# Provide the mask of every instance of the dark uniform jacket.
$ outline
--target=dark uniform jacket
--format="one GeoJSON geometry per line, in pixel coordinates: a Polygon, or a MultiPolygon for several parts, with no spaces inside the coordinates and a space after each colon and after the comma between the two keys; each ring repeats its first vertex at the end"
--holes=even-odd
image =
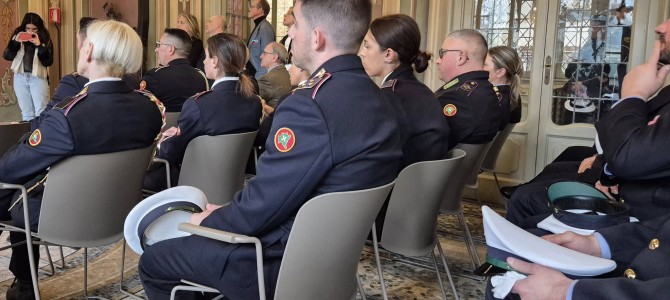
{"type": "Polygon", "coordinates": [[[289,74],[284,65],[280,65],[273,68],[265,74],[260,77],[258,81],[260,95],[266,102],[271,107],[275,108],[280,98],[285,95],[291,92],[291,84],[289,74]]]}
{"type": "Polygon", "coordinates": [[[501,106],[501,121],[499,131],[502,131],[508,124],[513,123],[515,124],[520,122],[521,116],[521,99],[517,99],[517,106],[511,111],[511,90],[509,85],[498,85],[494,86],[494,90],[501,106]]]}
{"type": "Polygon", "coordinates": [[[492,85],[488,80],[488,71],[472,71],[460,75],[449,82],[439,89],[435,93],[442,107],[443,112],[446,117],[450,129],[449,138],[449,150],[459,143],[476,144],[483,144],[492,141],[498,131],[501,115],[501,107],[492,85]]]}
{"type": "Polygon", "coordinates": [[[383,93],[394,95],[398,98],[408,122],[408,139],[403,146],[403,156],[401,160],[401,169],[416,162],[443,159],[448,150],[449,127],[441,111],[441,107],[432,91],[425,85],[416,79],[411,66],[403,65],[394,70],[387,78],[382,87],[383,93]]]}
{"type": "Polygon", "coordinates": [[[642,220],[646,220],[666,214],[670,208],[670,156],[666,154],[670,146],[670,99],[670,87],[664,87],[656,97],[646,102],[640,99],[632,98],[622,100],[603,118],[595,125],[602,148],[607,170],[613,174],[613,183],[619,183],[619,192],[621,197],[630,207],[631,214],[642,220]]]}
{"type": "MultiPolygon", "coordinates": [[[[230,204],[215,211],[200,224],[204,226],[237,233],[259,237],[264,247],[264,263],[268,296],[273,296],[279,268],[295,215],[303,204],[312,197],[325,193],[365,189],[383,185],[394,180],[397,175],[401,150],[393,108],[384,100],[380,90],[366,74],[358,57],[354,55],[343,55],[331,59],[318,68],[310,80],[284,101],[277,109],[266,151],[259,159],[257,176],[250,180],[242,191],[238,192],[230,204]]],[[[200,273],[212,275],[214,287],[231,299],[258,299],[254,245],[240,245],[226,244],[200,237],[189,237],[163,241],[148,247],[151,254],[159,255],[170,249],[188,248],[183,250],[172,250],[186,254],[193,265],[202,265],[200,273]]]]}
{"type": "Polygon", "coordinates": [[[167,159],[171,165],[180,165],[189,142],[198,136],[207,135],[213,136],[217,135],[257,131],[262,113],[260,99],[256,96],[249,98],[245,98],[237,92],[238,80],[233,81],[223,81],[218,83],[209,91],[200,93],[188,99],[184,104],[178,120],[178,125],[180,129],[180,134],[167,139],[160,145],[159,157],[167,159]]]}
{"type": "Polygon", "coordinates": [[[167,66],[155,68],[150,70],[145,73],[140,84],[140,88],[148,90],[154,94],[165,106],[167,112],[180,112],[183,104],[188,98],[198,93],[209,89],[208,82],[206,76],[196,68],[192,67],[186,58],[171,60],[167,66]]]}
{"type": "MultiPolygon", "coordinates": [[[[162,126],[162,114],[156,103],[146,96],[135,91],[123,81],[101,81],[90,84],[86,89],[85,94],[68,98],[43,114],[37,127],[30,136],[5,154],[0,160],[0,182],[23,184],[44,172],[52,165],[71,156],[114,152],[145,147],[151,145],[159,133],[162,126]]],[[[6,204],[3,198],[2,207],[6,204]]]]}
{"type": "Polygon", "coordinates": [[[638,223],[627,223],[599,231],[607,242],[610,248],[612,257],[620,267],[627,268],[619,278],[595,279],[582,279],[577,282],[573,291],[573,299],[661,299],[666,297],[670,284],[670,248],[667,243],[670,239],[670,216],[666,215],[646,222],[638,223]]]}

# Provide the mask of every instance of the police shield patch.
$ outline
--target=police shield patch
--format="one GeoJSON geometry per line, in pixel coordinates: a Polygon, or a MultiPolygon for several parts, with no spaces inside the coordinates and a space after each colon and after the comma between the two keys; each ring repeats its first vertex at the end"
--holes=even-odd
{"type": "Polygon", "coordinates": [[[288,128],[284,127],[279,129],[276,133],[274,137],[274,143],[277,150],[281,152],[288,152],[294,147],[295,143],[295,136],[292,130],[288,128]]]}
{"type": "Polygon", "coordinates": [[[33,133],[30,135],[29,140],[28,139],[30,145],[34,147],[40,144],[42,136],[41,137],[41,132],[39,129],[35,129],[33,133]]]}
{"type": "Polygon", "coordinates": [[[455,105],[451,104],[447,104],[443,109],[443,113],[447,116],[450,117],[454,116],[457,112],[457,108],[455,105]]]}

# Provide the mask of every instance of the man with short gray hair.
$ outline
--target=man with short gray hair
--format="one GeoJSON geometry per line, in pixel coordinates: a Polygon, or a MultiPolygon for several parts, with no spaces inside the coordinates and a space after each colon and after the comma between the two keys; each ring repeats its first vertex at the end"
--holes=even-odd
{"type": "Polygon", "coordinates": [[[145,73],[140,84],[140,89],[152,91],[165,106],[167,112],[180,112],[183,104],[187,99],[195,94],[209,89],[209,85],[205,74],[199,70],[191,66],[187,58],[191,48],[191,40],[189,35],[184,30],[173,28],[167,28],[156,43],[156,56],[160,66],[150,70],[145,73]]]}
{"type": "Polygon", "coordinates": [[[275,108],[280,98],[291,91],[290,75],[284,65],[288,58],[288,53],[284,46],[276,42],[272,42],[266,46],[260,57],[262,67],[269,71],[258,79],[260,96],[268,103],[266,104],[274,108],[275,108]]]}
{"type": "Polygon", "coordinates": [[[438,89],[435,94],[441,104],[450,129],[449,142],[449,150],[460,143],[475,144],[484,144],[490,142],[496,136],[502,115],[502,108],[497,95],[488,79],[488,72],[483,70],[483,65],[487,54],[488,48],[486,40],[478,31],[470,29],[462,29],[451,32],[447,35],[438,54],[437,65],[440,78],[446,84],[438,89]]]}

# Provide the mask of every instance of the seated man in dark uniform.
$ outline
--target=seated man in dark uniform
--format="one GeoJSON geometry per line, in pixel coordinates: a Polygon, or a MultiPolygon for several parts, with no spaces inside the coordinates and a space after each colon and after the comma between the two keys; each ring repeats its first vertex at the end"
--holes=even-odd
{"type": "MultiPolygon", "coordinates": [[[[101,21],[91,24],[87,30],[88,37],[79,51],[78,72],[90,80],[82,91],[75,96],[62,101],[52,109],[43,114],[32,134],[0,159],[0,182],[22,184],[33,190],[29,193],[31,226],[33,230],[37,230],[43,188],[48,175],[48,167],[71,156],[114,152],[150,146],[158,136],[162,125],[163,108],[152,94],[136,92],[121,79],[124,74],[135,72],[141,67],[142,44],[138,35],[126,24],[115,21],[101,21]]],[[[13,248],[10,269],[17,279],[7,293],[7,299],[30,299],[34,298],[26,245],[13,248]]],[[[10,211],[15,225],[23,227],[23,206],[19,203],[10,211]]],[[[6,211],[18,197],[4,194],[0,201],[0,210],[6,211]]],[[[9,237],[13,244],[25,240],[25,234],[12,232],[9,237]]],[[[35,245],[35,256],[39,253],[35,245]]]]}
{"type": "MultiPolygon", "coordinates": [[[[205,212],[192,215],[191,222],[202,226],[259,237],[263,245],[267,295],[271,298],[274,293],[278,272],[295,216],[302,205],[312,197],[326,193],[365,189],[387,184],[395,179],[402,153],[395,112],[376,85],[366,74],[360,60],[356,55],[371,19],[372,3],[368,0],[298,0],[294,8],[295,22],[289,32],[294,42],[293,50],[293,64],[312,73],[312,78],[302,85],[277,108],[266,150],[258,161],[258,175],[248,181],[244,189],[236,194],[232,202],[224,207],[208,206],[205,212]]],[[[159,242],[147,247],[140,259],[139,271],[147,296],[151,299],[167,299],[172,288],[183,279],[191,280],[214,287],[230,299],[258,299],[255,251],[254,246],[228,244],[198,236],[189,236],[159,242]]]]}
{"type": "Polygon", "coordinates": [[[150,70],[144,74],[140,83],[140,89],[147,90],[153,93],[165,106],[167,112],[180,112],[183,104],[188,98],[198,93],[209,89],[209,84],[205,74],[198,69],[191,66],[188,60],[188,56],[191,46],[191,40],[189,34],[180,29],[166,28],[156,45],[156,56],[161,66],[150,70]]]}
{"type": "Polygon", "coordinates": [[[449,32],[438,53],[439,58],[436,62],[441,80],[447,83],[438,89],[435,94],[442,106],[450,129],[449,140],[449,150],[459,143],[476,144],[484,144],[493,140],[497,134],[502,114],[502,107],[492,85],[488,80],[488,72],[483,70],[484,61],[487,55],[488,45],[483,36],[475,30],[465,29],[449,32]]]}
{"type": "MultiPolygon", "coordinates": [[[[596,162],[600,161],[599,176],[590,182],[605,193],[616,192],[629,205],[631,215],[641,220],[647,220],[662,216],[670,211],[670,157],[660,154],[665,152],[669,145],[668,127],[670,123],[664,120],[670,118],[670,87],[661,88],[662,83],[652,87],[647,86],[654,78],[662,76],[661,81],[665,78],[665,73],[644,74],[635,78],[632,72],[626,76],[622,90],[623,99],[603,118],[595,125],[602,153],[596,162]],[[656,97],[649,98],[660,89],[656,97]]],[[[524,228],[533,227],[545,215],[549,215],[545,188],[550,182],[561,181],[560,177],[549,180],[521,186],[515,191],[508,205],[507,219],[524,228]]],[[[670,59],[670,52],[667,45],[670,40],[670,19],[656,28],[662,42],[660,53],[660,59],[670,59]]],[[[587,160],[579,171],[597,167],[587,160]]]]}

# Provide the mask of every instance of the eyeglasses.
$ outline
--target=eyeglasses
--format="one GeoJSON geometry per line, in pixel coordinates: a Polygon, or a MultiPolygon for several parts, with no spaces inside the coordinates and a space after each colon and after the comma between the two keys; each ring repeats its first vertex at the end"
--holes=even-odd
{"type": "Polygon", "coordinates": [[[158,41],[156,43],[155,41],[156,47],[157,48],[158,48],[162,45],[164,45],[168,46],[173,47],[178,50],[178,48],[173,45],[167,43],[163,43],[158,41]]]}
{"type": "Polygon", "coordinates": [[[458,51],[459,52],[463,50],[453,49],[446,49],[440,48],[438,51],[438,55],[440,59],[442,59],[445,53],[448,52],[454,52],[458,51]]]}

